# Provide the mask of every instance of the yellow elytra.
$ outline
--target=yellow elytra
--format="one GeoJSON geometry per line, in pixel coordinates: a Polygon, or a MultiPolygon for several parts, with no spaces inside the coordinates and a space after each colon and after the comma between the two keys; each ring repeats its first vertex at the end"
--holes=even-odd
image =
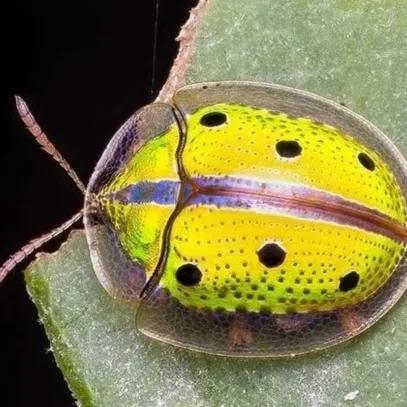
{"type": "MultiPolygon", "coordinates": [[[[250,326],[250,349],[260,354],[279,354],[321,346],[317,339],[310,339],[312,328],[296,346],[289,346],[269,335],[270,339],[264,339],[264,330],[271,329],[274,319],[263,320],[263,316],[286,316],[309,324],[308,314],[316,321],[325,320],[332,331],[330,343],[349,337],[349,332],[333,320],[344,310],[366,309],[363,330],[393,304],[405,289],[406,213],[405,160],[379,130],[362,118],[339,106],[310,94],[273,85],[234,82],[230,83],[195,85],[177,91],[172,105],[152,104],[136,114],[121,130],[100,162],[88,188],[88,204],[98,208],[97,216],[89,210],[86,222],[92,257],[100,281],[113,296],[135,301],[142,296],[137,318],[138,327],[147,334],[165,341],[193,348],[227,354],[231,353],[225,338],[236,323],[250,326]],[[214,344],[208,346],[207,330],[218,330],[214,344]],[[265,349],[266,344],[275,346],[275,350],[265,349]]],[[[354,334],[362,329],[362,322],[354,334]]]]}
{"type": "MultiPolygon", "coordinates": [[[[405,250],[404,242],[350,225],[338,224],[335,220],[327,221],[282,214],[272,208],[255,211],[248,209],[224,208],[214,204],[188,207],[175,219],[169,244],[170,248],[166,267],[161,284],[183,303],[194,306],[221,307],[230,310],[245,308],[250,311],[268,310],[274,313],[304,312],[336,309],[362,301],[376,291],[390,276],[405,250]],[[199,285],[192,287],[182,287],[176,279],[176,270],[186,263],[197,264],[203,275],[199,285]],[[268,243],[277,243],[285,252],[285,260],[276,267],[267,267],[259,261],[258,251],[268,243]],[[357,273],[359,280],[353,290],[340,290],[341,279],[353,272],[357,273]]],[[[378,155],[344,133],[329,126],[304,118],[296,118],[242,105],[217,104],[206,107],[187,116],[188,136],[182,157],[186,173],[193,178],[208,176],[228,176],[268,183],[298,184],[345,198],[387,215],[400,224],[406,221],[405,200],[390,169],[378,155]],[[295,157],[286,158],[279,155],[276,147],[280,141],[296,142],[301,149],[295,157]],[[202,125],[199,119],[212,112],[223,112],[228,119],[222,124],[212,127],[202,125]],[[370,171],[357,159],[360,153],[367,154],[376,167],[370,171]]]]}

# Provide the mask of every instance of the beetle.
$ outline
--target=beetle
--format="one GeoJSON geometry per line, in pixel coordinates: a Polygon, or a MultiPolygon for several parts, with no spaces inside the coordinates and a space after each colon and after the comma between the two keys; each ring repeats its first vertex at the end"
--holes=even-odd
{"type": "Polygon", "coordinates": [[[188,85],[178,90],[169,104],[153,103],[137,111],[115,134],[98,162],[86,189],[69,165],[46,138],[22,100],[16,99],[19,112],[27,126],[41,144],[65,169],[85,195],[84,209],[55,231],[32,242],[8,260],[0,270],[1,279],[23,258],[83,216],[92,263],[99,281],[113,298],[135,303],[137,328],[148,336],[172,344],[200,351],[231,356],[286,356],[318,350],[354,337],[372,325],[394,305],[406,289],[406,229],[407,166],[405,158],[381,131],[365,119],[343,106],[308,92],[279,85],[251,82],[231,81],[188,85]]]}

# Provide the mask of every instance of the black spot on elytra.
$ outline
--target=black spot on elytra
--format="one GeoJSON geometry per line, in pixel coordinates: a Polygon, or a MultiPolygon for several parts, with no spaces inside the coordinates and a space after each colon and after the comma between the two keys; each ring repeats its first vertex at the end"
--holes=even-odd
{"type": "Polygon", "coordinates": [[[365,153],[359,153],[358,158],[359,161],[362,165],[364,167],[370,171],[373,171],[375,168],[375,164],[373,160],[365,153]]]}
{"type": "Polygon", "coordinates": [[[279,141],[276,145],[276,150],[278,154],[282,157],[288,158],[292,158],[296,157],[300,155],[302,151],[302,147],[300,145],[297,141],[279,141]]]}
{"type": "Polygon", "coordinates": [[[201,125],[208,127],[212,127],[219,126],[223,124],[227,121],[227,115],[221,112],[210,112],[201,117],[200,122],[201,125]]]}
{"type": "Polygon", "coordinates": [[[284,262],[286,254],[284,250],[276,243],[268,243],[263,246],[257,253],[260,262],[267,267],[272,268],[270,267],[275,267],[280,265],[284,262]]]}
{"type": "Polygon", "coordinates": [[[197,266],[193,264],[185,264],[183,265],[177,269],[176,274],[176,278],[178,282],[185,286],[193,286],[199,283],[202,277],[202,273],[201,272],[197,266]]]}
{"type": "Polygon", "coordinates": [[[351,290],[355,288],[357,285],[359,281],[360,277],[358,273],[354,271],[352,271],[344,276],[344,277],[340,278],[339,290],[343,292],[346,292],[351,290]]]}

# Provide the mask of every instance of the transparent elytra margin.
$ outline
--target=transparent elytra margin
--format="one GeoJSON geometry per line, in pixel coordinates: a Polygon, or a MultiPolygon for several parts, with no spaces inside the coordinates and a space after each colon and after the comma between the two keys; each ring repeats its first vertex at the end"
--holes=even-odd
{"type": "Polygon", "coordinates": [[[155,103],[140,109],[128,119],[112,138],[94,170],[86,191],[84,215],[84,220],[87,239],[90,250],[91,261],[99,281],[108,293],[114,298],[128,302],[138,303],[141,290],[146,283],[146,275],[142,266],[128,258],[122,246],[117,232],[104,214],[100,212],[95,197],[102,188],[111,182],[127,163],[147,141],[164,133],[174,122],[174,108],[167,104],[155,103]]]}
{"type": "Polygon", "coordinates": [[[320,350],[345,341],[359,334],[375,323],[379,319],[395,304],[404,292],[406,269],[406,256],[404,256],[397,270],[375,295],[355,306],[334,311],[304,314],[294,313],[283,315],[274,315],[270,313],[259,313],[243,311],[229,312],[220,310],[194,309],[184,306],[170,296],[159,286],[139,307],[136,318],[138,328],[145,334],[161,341],[198,351],[228,356],[247,357],[274,357],[291,356],[320,350]],[[351,326],[347,325],[347,317],[351,326]]]}
{"type": "MultiPolygon", "coordinates": [[[[244,311],[233,312],[186,307],[169,295],[158,283],[138,305],[139,295],[147,281],[144,271],[140,265],[128,259],[121,245],[116,231],[92,204],[95,193],[112,178],[146,141],[165,132],[174,122],[174,108],[169,105],[154,104],[135,113],[114,137],[99,162],[88,188],[85,210],[85,223],[92,261],[98,278],[107,291],[114,297],[134,302],[137,308],[136,325],[143,333],[158,340],[194,350],[230,356],[257,357],[270,356],[274,357],[300,354],[322,349],[354,337],[372,325],[392,307],[407,289],[407,256],[405,252],[391,277],[374,295],[355,306],[328,312],[277,315],[244,311]]],[[[174,104],[184,116],[204,106],[216,103],[240,103],[286,113],[295,116],[306,116],[331,125],[349,134],[380,154],[393,171],[405,197],[407,197],[407,170],[406,161],[389,139],[371,123],[342,106],[309,93],[276,85],[240,82],[225,82],[192,85],[181,89],[174,95],[174,104]]]]}

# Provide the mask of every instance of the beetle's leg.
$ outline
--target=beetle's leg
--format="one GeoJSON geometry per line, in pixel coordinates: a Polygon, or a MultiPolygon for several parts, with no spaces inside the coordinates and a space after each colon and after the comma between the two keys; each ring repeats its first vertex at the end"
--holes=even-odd
{"type": "Polygon", "coordinates": [[[24,100],[20,96],[15,96],[17,109],[20,116],[27,128],[32,134],[38,143],[41,145],[42,149],[52,156],[52,157],[66,172],[74,182],[80,191],[84,194],[86,189],[82,181],[81,181],[76,173],[55,147],[42,130],[38,124],[35,119],[24,100]]]}
{"type": "Polygon", "coordinates": [[[287,333],[294,332],[299,330],[306,326],[309,322],[309,318],[304,314],[299,315],[297,314],[291,315],[293,314],[288,314],[284,315],[275,315],[275,322],[278,328],[287,333]]]}
{"type": "Polygon", "coordinates": [[[0,266],[0,283],[14,267],[25,259],[36,250],[44,244],[68,229],[84,215],[82,210],[74,215],[74,216],[57,228],[46,234],[32,240],[11,256],[10,256],[8,260],[0,266]]]}
{"type": "Polygon", "coordinates": [[[238,316],[234,319],[229,328],[229,341],[231,346],[234,347],[244,346],[248,345],[253,342],[253,338],[252,333],[244,319],[238,316]]]}
{"type": "Polygon", "coordinates": [[[350,308],[346,308],[346,309],[339,310],[337,313],[338,319],[344,330],[345,331],[351,333],[358,331],[363,324],[363,317],[354,309],[350,308]]]}

